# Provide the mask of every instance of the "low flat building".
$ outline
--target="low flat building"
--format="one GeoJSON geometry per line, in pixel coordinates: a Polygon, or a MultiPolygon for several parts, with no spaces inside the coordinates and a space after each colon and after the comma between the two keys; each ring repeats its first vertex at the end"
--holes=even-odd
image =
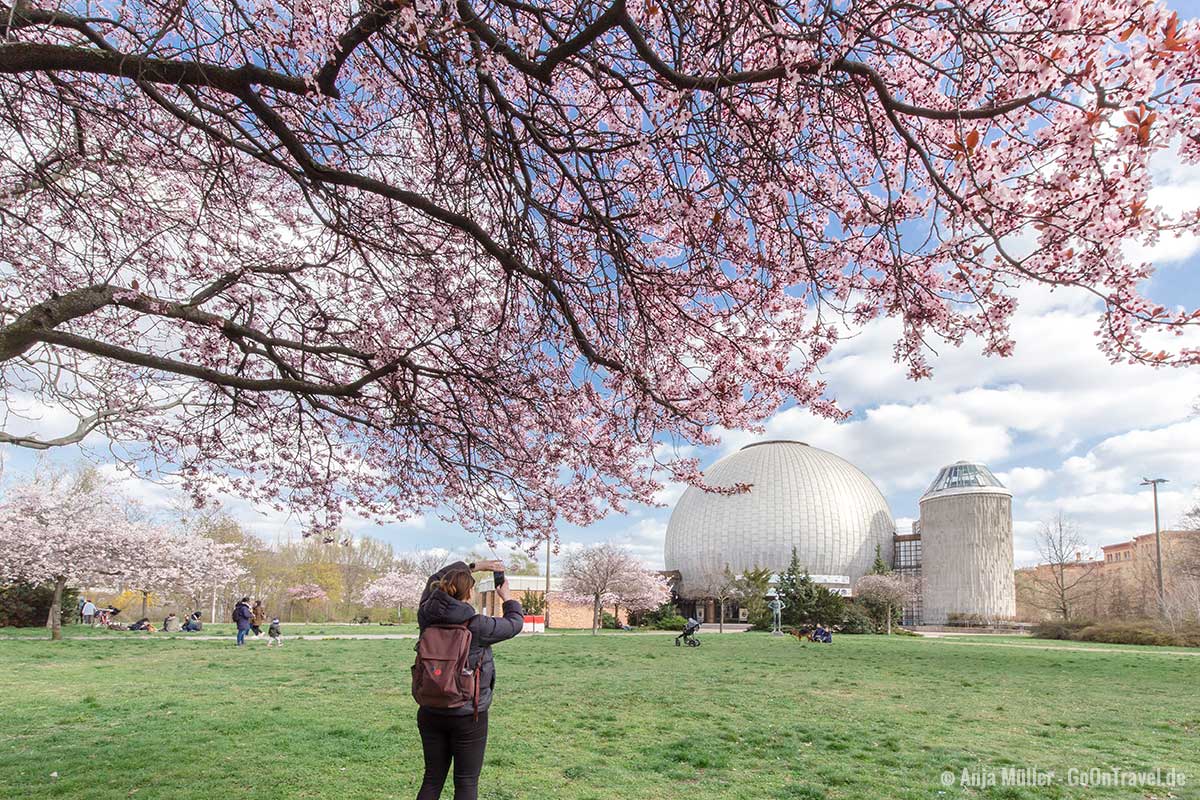
{"type": "MultiPolygon", "coordinates": [[[[551,576],[549,599],[547,609],[547,627],[563,629],[592,628],[593,609],[591,605],[566,601],[562,595],[562,578],[551,576]]],[[[509,584],[513,599],[521,600],[527,595],[540,601],[546,594],[546,576],[506,574],[505,579],[509,584]]],[[[495,616],[501,613],[501,603],[495,591],[492,579],[488,577],[481,580],[476,584],[474,603],[479,612],[495,616]]],[[[627,612],[620,608],[616,617],[623,625],[628,619],[627,612]]],[[[607,608],[601,610],[612,614],[615,609],[607,608]]]]}

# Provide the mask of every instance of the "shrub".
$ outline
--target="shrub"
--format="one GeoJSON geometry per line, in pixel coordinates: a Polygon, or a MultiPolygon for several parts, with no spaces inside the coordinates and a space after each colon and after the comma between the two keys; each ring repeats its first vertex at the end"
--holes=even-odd
{"type": "Polygon", "coordinates": [[[870,615],[866,610],[856,603],[848,603],[845,608],[841,625],[839,631],[844,634],[868,634],[876,631],[875,624],[870,615]]]}
{"type": "Polygon", "coordinates": [[[1038,638],[1118,644],[1193,647],[1200,647],[1200,626],[1193,624],[1172,629],[1156,619],[1135,621],[1120,621],[1090,622],[1079,621],[1063,622],[1044,622],[1034,627],[1033,635],[1038,638]]]}
{"type": "Polygon", "coordinates": [[[1176,637],[1169,631],[1163,629],[1154,623],[1122,622],[1103,622],[1083,628],[1076,633],[1073,638],[1078,641],[1099,642],[1108,643],[1168,646],[1177,644],[1176,637]]]}
{"type": "MultiPolygon", "coordinates": [[[[39,585],[19,584],[0,586],[0,627],[38,627],[46,624],[53,598],[53,586],[48,583],[39,585]]],[[[77,622],[77,593],[75,589],[68,588],[63,591],[61,610],[63,624],[77,622]]]]}
{"type": "Polygon", "coordinates": [[[684,617],[677,615],[665,616],[659,618],[647,627],[658,630],[682,631],[687,622],[684,617]]]}
{"type": "Polygon", "coordinates": [[[773,613],[768,609],[761,613],[749,615],[748,621],[751,630],[762,631],[768,631],[772,630],[773,624],[773,613]]]}
{"type": "Polygon", "coordinates": [[[1070,640],[1074,638],[1075,634],[1093,623],[1085,621],[1056,621],[1040,622],[1032,628],[1032,635],[1037,638],[1061,640],[1070,640]]]}
{"type": "Polygon", "coordinates": [[[602,610],[601,615],[601,628],[606,629],[620,629],[621,625],[617,618],[612,614],[602,610]]]}
{"type": "Polygon", "coordinates": [[[546,606],[546,602],[544,593],[525,590],[522,595],[520,600],[522,608],[525,614],[534,615],[541,615],[545,613],[546,606]]]}
{"type": "Polygon", "coordinates": [[[677,610],[674,605],[668,602],[664,604],[657,609],[649,611],[641,612],[637,615],[637,625],[640,627],[663,630],[672,629],[672,628],[662,626],[663,620],[682,620],[677,610]]]}

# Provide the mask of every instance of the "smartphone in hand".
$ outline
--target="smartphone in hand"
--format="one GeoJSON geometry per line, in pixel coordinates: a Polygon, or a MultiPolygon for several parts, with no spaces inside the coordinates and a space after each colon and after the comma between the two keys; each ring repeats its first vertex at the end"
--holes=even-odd
{"type": "Polygon", "coordinates": [[[497,589],[504,583],[505,579],[505,575],[503,571],[493,571],[493,588],[497,589]]]}

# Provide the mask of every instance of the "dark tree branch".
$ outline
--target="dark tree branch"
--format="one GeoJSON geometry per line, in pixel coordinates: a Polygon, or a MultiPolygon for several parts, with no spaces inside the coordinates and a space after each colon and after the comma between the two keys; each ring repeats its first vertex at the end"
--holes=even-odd
{"type": "Polygon", "coordinates": [[[246,64],[233,68],[184,60],[167,60],[91,48],[28,42],[0,43],[0,74],[13,74],[64,71],[103,74],[151,83],[215,88],[236,95],[247,85],[259,85],[285,92],[301,95],[315,94],[319,89],[309,80],[267,70],[252,64],[246,64]]]}

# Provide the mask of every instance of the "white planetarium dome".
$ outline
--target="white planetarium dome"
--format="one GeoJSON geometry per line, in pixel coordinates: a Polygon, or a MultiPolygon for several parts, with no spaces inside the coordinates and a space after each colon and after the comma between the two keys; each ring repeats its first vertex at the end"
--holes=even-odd
{"type": "Polygon", "coordinates": [[[884,497],[870,479],[855,466],[833,453],[796,441],[765,441],[748,446],[714,463],[704,474],[709,485],[728,487],[742,482],[753,485],[748,493],[725,495],[688,487],[671,514],[665,541],[665,567],[680,572],[684,584],[720,574],[727,564],[735,574],[758,566],[780,572],[788,566],[794,546],[801,564],[813,575],[848,575],[852,582],[871,569],[878,544],[885,560],[890,561],[894,522],[884,497]]]}

